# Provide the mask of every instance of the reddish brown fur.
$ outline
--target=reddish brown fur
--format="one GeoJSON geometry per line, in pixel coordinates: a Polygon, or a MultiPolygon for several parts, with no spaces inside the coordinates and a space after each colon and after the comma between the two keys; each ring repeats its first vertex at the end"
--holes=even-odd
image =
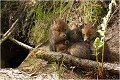
{"type": "Polygon", "coordinates": [[[56,44],[56,51],[59,52],[67,52],[69,46],[69,42],[67,41],[63,41],[56,44]]]}
{"type": "Polygon", "coordinates": [[[85,25],[82,30],[82,34],[84,38],[85,39],[83,40],[88,42],[93,39],[97,37],[98,33],[97,35],[97,30],[93,28],[89,25],[85,25]]]}
{"type": "MultiPolygon", "coordinates": [[[[67,40],[69,36],[69,31],[70,31],[67,24],[64,20],[60,19],[56,19],[54,20],[53,20],[52,24],[49,30],[49,35],[50,49],[52,51],[56,51],[56,49],[57,45],[55,45],[59,42],[63,41],[63,42],[67,40]]],[[[61,45],[62,45],[62,44],[61,43],[61,45]]]]}

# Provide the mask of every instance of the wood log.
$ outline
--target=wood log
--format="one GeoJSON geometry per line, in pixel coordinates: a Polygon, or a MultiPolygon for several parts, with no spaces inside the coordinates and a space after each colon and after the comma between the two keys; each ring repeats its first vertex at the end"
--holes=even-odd
{"type": "MultiPolygon", "coordinates": [[[[41,51],[39,51],[36,53],[36,57],[39,58],[46,60],[51,63],[52,62],[57,61],[55,62],[62,61],[65,65],[74,66],[75,66],[79,68],[90,69],[96,69],[97,67],[97,62],[95,61],[84,59],[79,58],[72,56],[68,54],[56,52],[48,52],[50,53],[42,52],[41,54],[41,51]]],[[[104,67],[103,65],[104,69],[105,69],[111,72],[111,73],[118,74],[119,74],[120,70],[120,65],[119,64],[111,63],[104,63],[104,67]]],[[[100,67],[102,67],[102,63],[100,61],[99,63],[100,67]]]]}

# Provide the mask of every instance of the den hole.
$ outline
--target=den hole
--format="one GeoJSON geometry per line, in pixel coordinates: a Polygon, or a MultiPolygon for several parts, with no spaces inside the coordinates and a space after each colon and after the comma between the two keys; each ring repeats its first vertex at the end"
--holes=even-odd
{"type": "Polygon", "coordinates": [[[1,49],[1,68],[16,68],[24,61],[27,56],[29,52],[30,51],[22,47],[15,43],[14,43],[8,39],[6,40],[0,45],[1,49]]]}

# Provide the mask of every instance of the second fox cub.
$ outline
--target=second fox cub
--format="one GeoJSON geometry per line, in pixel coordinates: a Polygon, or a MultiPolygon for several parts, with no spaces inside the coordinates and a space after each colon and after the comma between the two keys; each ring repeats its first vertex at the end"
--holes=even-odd
{"type": "MultiPolygon", "coordinates": [[[[99,37],[99,33],[97,33],[97,30],[93,28],[89,25],[85,25],[82,30],[82,34],[85,42],[89,42],[90,47],[92,54],[91,55],[91,59],[95,60],[96,58],[95,54],[96,56],[96,50],[94,46],[93,47],[94,39],[95,41],[96,37],[99,37]]],[[[104,60],[107,61],[109,54],[110,53],[109,48],[105,42],[104,49],[104,60]]],[[[103,60],[102,59],[102,48],[101,48],[97,51],[99,51],[98,58],[99,61],[103,60]]]]}

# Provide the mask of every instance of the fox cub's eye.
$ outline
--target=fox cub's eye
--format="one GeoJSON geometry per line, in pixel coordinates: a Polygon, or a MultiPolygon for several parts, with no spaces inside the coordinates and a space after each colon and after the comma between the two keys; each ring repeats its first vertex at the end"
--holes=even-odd
{"type": "Polygon", "coordinates": [[[67,29],[64,29],[64,31],[67,31],[67,29]]]}
{"type": "Polygon", "coordinates": [[[84,36],[86,34],[81,34],[84,36]]]}

